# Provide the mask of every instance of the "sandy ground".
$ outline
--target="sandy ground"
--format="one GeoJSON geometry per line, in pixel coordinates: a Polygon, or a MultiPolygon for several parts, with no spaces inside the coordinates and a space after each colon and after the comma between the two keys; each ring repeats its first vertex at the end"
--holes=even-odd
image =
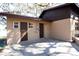
{"type": "Polygon", "coordinates": [[[1,54],[0,52],[0,56],[79,56],[79,46],[74,43],[67,42],[56,40],[52,40],[48,39],[50,40],[42,40],[35,42],[26,42],[26,41],[19,44],[12,45],[10,46],[6,46],[4,50],[3,50],[1,54]]]}

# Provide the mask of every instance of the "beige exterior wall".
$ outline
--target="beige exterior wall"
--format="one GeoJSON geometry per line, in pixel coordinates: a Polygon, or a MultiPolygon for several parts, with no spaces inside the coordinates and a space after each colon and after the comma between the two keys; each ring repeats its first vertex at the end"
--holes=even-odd
{"type": "Polygon", "coordinates": [[[8,18],[7,23],[7,32],[8,30],[7,43],[10,44],[14,44],[19,43],[21,39],[20,26],[20,22],[24,22],[31,23],[33,24],[33,28],[28,28],[28,32],[27,30],[28,34],[28,41],[40,40],[38,39],[40,39],[39,34],[39,23],[43,23],[44,25],[44,38],[58,39],[66,41],[72,41],[72,38],[73,34],[72,36],[74,29],[73,31],[73,26],[71,26],[73,23],[74,22],[70,19],[65,19],[51,22],[43,21],[39,21],[27,19],[13,18],[8,18]],[[18,29],[14,29],[13,27],[13,23],[15,22],[19,22],[19,28],[18,29]]]}
{"type": "Polygon", "coordinates": [[[7,43],[10,44],[14,44],[19,42],[20,38],[20,26],[18,29],[14,29],[13,26],[13,24],[15,21],[16,20],[12,18],[8,18],[7,21],[7,33],[8,31],[7,36],[7,43]],[[13,20],[14,20],[14,21],[13,21],[13,20]]]}
{"type": "Polygon", "coordinates": [[[38,21],[26,19],[14,18],[8,18],[7,23],[7,32],[8,30],[7,43],[10,44],[19,43],[21,39],[20,26],[19,27],[18,29],[14,29],[13,26],[14,21],[15,22],[19,22],[20,25],[20,21],[21,22],[25,22],[29,23],[29,22],[33,24],[33,28],[28,28],[28,32],[27,30],[28,34],[28,40],[30,41],[34,40],[38,40],[39,38],[39,23],[43,23],[44,25],[44,36],[45,38],[49,38],[50,36],[50,23],[45,21],[38,21]]]}
{"type": "Polygon", "coordinates": [[[51,37],[53,38],[62,40],[67,41],[72,41],[72,36],[71,27],[71,23],[70,19],[62,19],[64,20],[60,20],[52,22],[51,25],[52,29],[51,30],[51,37]]]}

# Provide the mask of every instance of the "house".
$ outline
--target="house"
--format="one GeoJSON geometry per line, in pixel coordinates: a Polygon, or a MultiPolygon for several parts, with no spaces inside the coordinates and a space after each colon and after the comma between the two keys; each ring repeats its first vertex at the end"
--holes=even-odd
{"type": "Polygon", "coordinates": [[[33,17],[31,17],[20,15],[12,14],[4,12],[3,12],[1,13],[0,14],[2,16],[6,16],[7,18],[6,22],[7,20],[7,44],[13,44],[20,43],[22,41],[29,41],[38,40],[40,38],[44,38],[42,37],[47,38],[51,38],[49,37],[50,35],[49,31],[50,33],[50,22],[46,20],[45,21],[41,19],[33,17]]]}
{"type": "Polygon", "coordinates": [[[2,12],[0,14],[2,16],[6,16],[7,18],[6,22],[7,20],[7,44],[16,44],[21,42],[22,41],[27,41],[40,40],[41,38],[52,39],[56,39],[72,42],[74,39],[79,45],[79,40],[77,39],[79,39],[78,35],[79,37],[78,29],[79,31],[78,26],[78,16],[79,12],[77,11],[79,11],[79,7],[77,6],[78,5],[73,3],[69,4],[71,3],[67,4],[68,3],[64,4],[54,7],[44,10],[39,17],[40,18],[31,17],[20,15],[13,14],[2,12]]]}
{"type": "Polygon", "coordinates": [[[78,45],[79,43],[79,18],[78,20],[79,16],[79,5],[74,3],[67,3],[65,4],[51,8],[48,9],[43,11],[41,15],[40,14],[40,18],[42,18],[44,20],[50,20],[51,22],[51,31],[50,29],[51,33],[51,37],[57,39],[63,40],[66,41],[71,41],[69,42],[75,41],[78,45]]]}

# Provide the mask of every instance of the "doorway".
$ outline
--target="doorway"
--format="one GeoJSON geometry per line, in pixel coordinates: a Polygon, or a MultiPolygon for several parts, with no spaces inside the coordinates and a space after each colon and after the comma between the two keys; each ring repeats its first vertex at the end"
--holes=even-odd
{"type": "Polygon", "coordinates": [[[39,32],[40,38],[43,38],[44,36],[44,24],[43,23],[39,23],[39,32]]]}
{"type": "Polygon", "coordinates": [[[27,22],[22,22],[20,23],[20,27],[21,37],[21,41],[27,41],[28,39],[27,27],[27,22]]]}

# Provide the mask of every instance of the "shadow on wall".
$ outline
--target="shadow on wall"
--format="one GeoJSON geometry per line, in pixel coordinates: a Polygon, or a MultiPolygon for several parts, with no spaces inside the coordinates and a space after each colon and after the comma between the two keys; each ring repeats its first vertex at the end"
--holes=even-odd
{"type": "Polygon", "coordinates": [[[9,44],[10,45],[16,43],[14,44],[18,43],[19,39],[20,39],[19,34],[19,32],[16,32],[15,30],[15,32],[11,30],[8,30],[7,33],[7,44],[9,44]]]}

